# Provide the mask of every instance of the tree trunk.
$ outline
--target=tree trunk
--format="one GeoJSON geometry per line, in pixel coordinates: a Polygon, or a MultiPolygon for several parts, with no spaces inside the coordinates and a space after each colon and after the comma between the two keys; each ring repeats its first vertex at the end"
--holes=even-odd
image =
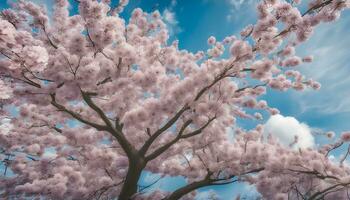
{"type": "Polygon", "coordinates": [[[121,192],[118,198],[118,200],[130,200],[135,193],[136,195],[138,189],[137,184],[141,175],[143,168],[144,170],[145,164],[139,159],[135,160],[137,161],[129,161],[129,167],[125,181],[121,190],[121,192]]]}

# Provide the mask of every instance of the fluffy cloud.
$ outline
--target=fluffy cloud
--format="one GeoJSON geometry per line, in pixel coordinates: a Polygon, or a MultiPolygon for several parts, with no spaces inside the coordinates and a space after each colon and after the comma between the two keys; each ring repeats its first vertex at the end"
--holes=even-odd
{"type": "Polygon", "coordinates": [[[294,145],[294,148],[302,148],[313,147],[314,145],[314,138],[311,132],[311,129],[307,124],[301,123],[296,119],[293,117],[286,116],[288,117],[286,117],[279,114],[278,115],[274,115],[270,117],[270,118],[266,123],[264,127],[264,134],[266,135],[270,134],[281,142],[282,144],[287,146],[293,143],[295,136],[299,137],[298,138],[298,142],[294,145]]]}

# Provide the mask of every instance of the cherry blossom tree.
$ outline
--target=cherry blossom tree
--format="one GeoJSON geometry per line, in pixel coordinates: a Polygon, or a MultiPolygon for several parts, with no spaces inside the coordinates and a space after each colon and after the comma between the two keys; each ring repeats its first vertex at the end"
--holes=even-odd
{"type": "MultiPolygon", "coordinates": [[[[26,197],[57,199],[194,199],[197,189],[207,186],[231,184],[238,182],[253,184],[264,199],[347,199],[350,180],[350,169],[344,162],[349,152],[338,162],[328,159],[329,152],[349,142],[350,133],[343,133],[336,144],[328,144],[320,148],[298,149],[293,148],[298,138],[288,147],[282,145],[273,137],[264,137],[262,124],[251,130],[244,130],[235,125],[236,119],[261,120],[266,113],[277,114],[278,109],[269,107],[267,102],[260,97],[266,93],[267,88],[284,91],[289,89],[300,90],[307,88],[320,89],[319,83],[301,74],[296,68],[300,64],[312,61],[312,56],[300,57],[295,54],[295,47],[308,39],[317,25],[337,20],[344,9],[349,7],[349,0],[312,0],[304,13],[298,10],[299,1],[269,0],[261,1],[257,6],[258,18],[256,24],[247,26],[239,36],[228,36],[222,42],[212,36],[208,40],[209,49],[205,52],[190,52],[178,48],[178,41],[169,42],[167,27],[158,11],[147,13],[138,8],[133,11],[130,19],[126,21],[120,15],[128,1],[121,0],[117,6],[110,6],[110,0],[76,0],[79,4],[79,14],[70,16],[68,0],[56,0],[52,16],[41,6],[25,0],[18,0],[12,8],[2,10],[0,22],[0,58],[1,116],[0,143],[1,157],[6,167],[0,183],[0,193],[3,199],[22,199],[26,197]],[[147,191],[147,186],[137,185],[143,171],[160,174],[162,176],[183,176],[188,181],[186,185],[172,192],[157,191],[147,191]],[[19,110],[18,116],[12,115],[6,107],[11,105],[19,110]],[[234,140],[228,137],[228,127],[235,127],[234,140]]],[[[330,138],[335,133],[326,133],[330,138]]]]}

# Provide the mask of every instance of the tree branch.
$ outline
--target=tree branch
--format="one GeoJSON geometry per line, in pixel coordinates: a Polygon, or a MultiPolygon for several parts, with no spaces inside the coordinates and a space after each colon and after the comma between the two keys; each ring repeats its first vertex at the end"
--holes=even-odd
{"type": "Polygon", "coordinates": [[[147,161],[148,161],[152,160],[161,154],[169,148],[179,140],[180,140],[182,135],[185,130],[192,122],[192,120],[187,120],[182,126],[177,136],[172,140],[166,144],[156,150],[144,159],[147,161]]]}
{"type": "Polygon", "coordinates": [[[286,169],[293,172],[295,172],[305,174],[315,175],[317,178],[324,179],[328,178],[331,179],[339,180],[339,178],[334,176],[328,175],[324,175],[315,170],[311,171],[296,170],[292,169],[286,169]]]}
{"type": "Polygon", "coordinates": [[[350,183],[344,183],[346,184],[338,183],[340,184],[336,184],[325,189],[321,191],[315,193],[311,196],[310,196],[308,200],[313,200],[317,198],[318,196],[322,195],[327,192],[339,186],[343,186],[344,187],[350,184],[350,183]]]}
{"type": "Polygon", "coordinates": [[[344,142],[339,142],[335,144],[335,146],[334,144],[332,148],[328,150],[325,156],[326,157],[328,157],[329,153],[333,150],[337,149],[338,148],[344,144],[344,142]]]}
{"type": "MultiPolygon", "coordinates": [[[[332,3],[333,0],[328,0],[326,1],[325,1],[310,8],[305,12],[302,14],[302,18],[303,17],[313,11],[317,9],[325,6],[331,3],[332,3]]],[[[283,35],[287,34],[295,25],[292,25],[287,28],[286,28],[280,32],[275,36],[273,37],[276,38],[283,35]]]]}
{"type": "Polygon", "coordinates": [[[51,104],[58,109],[60,110],[58,111],[62,111],[72,116],[72,117],[85,124],[95,128],[96,129],[100,131],[107,131],[108,129],[108,127],[106,126],[94,123],[85,119],[77,113],[68,109],[64,106],[58,103],[57,103],[54,92],[53,94],[50,94],[51,98],[51,104]]]}
{"type": "Polygon", "coordinates": [[[110,129],[114,129],[113,125],[112,124],[105,114],[104,113],[92,100],[89,93],[85,92],[81,90],[81,92],[83,99],[87,105],[95,111],[105,123],[110,129]]]}
{"type": "Polygon", "coordinates": [[[139,151],[141,155],[145,155],[147,151],[151,145],[157,138],[159,136],[165,131],[173,125],[180,117],[184,112],[190,108],[188,105],[185,105],[163,126],[159,129],[153,134],[151,136],[144,144],[139,151]]]}
{"type": "Polygon", "coordinates": [[[212,121],[216,119],[216,117],[212,117],[214,118],[211,118],[200,128],[192,132],[181,136],[181,138],[187,138],[192,137],[201,133],[212,121]]]}
{"type": "Polygon", "coordinates": [[[256,89],[258,87],[265,86],[268,84],[266,83],[262,84],[260,84],[253,86],[247,86],[236,90],[235,92],[238,92],[236,93],[241,92],[247,89],[251,88],[252,89],[256,89]]]}
{"type": "Polygon", "coordinates": [[[341,158],[340,164],[342,165],[345,160],[349,154],[350,152],[350,145],[349,145],[346,153],[342,159],[341,158]]]}
{"type": "Polygon", "coordinates": [[[113,125],[111,122],[102,110],[102,109],[97,106],[92,100],[89,93],[81,90],[81,93],[84,100],[90,108],[94,110],[100,117],[104,122],[105,123],[107,128],[106,130],[114,136],[122,147],[125,152],[128,156],[130,158],[134,157],[136,152],[132,146],[129,142],[124,136],[121,130],[117,128],[113,127],[113,125]]]}
{"type": "Polygon", "coordinates": [[[184,123],[179,132],[177,136],[172,140],[161,147],[157,149],[152,153],[145,158],[146,161],[149,161],[154,159],[163,153],[173,145],[181,139],[192,137],[201,133],[216,117],[212,117],[214,118],[209,119],[203,126],[198,129],[187,134],[184,134],[185,129],[192,123],[192,120],[189,120],[184,123]]]}
{"type": "MultiPolygon", "coordinates": [[[[210,177],[212,174],[209,170],[208,173],[206,176],[206,177],[199,181],[191,183],[185,186],[174,191],[171,195],[164,199],[167,200],[177,200],[184,196],[185,195],[197,189],[208,186],[223,185],[233,183],[239,181],[237,180],[232,180],[232,178],[236,175],[232,175],[230,176],[226,179],[211,179],[210,177]]],[[[241,174],[242,175],[246,175],[252,173],[260,172],[261,171],[265,169],[263,168],[256,168],[258,169],[254,169],[241,174]]]]}

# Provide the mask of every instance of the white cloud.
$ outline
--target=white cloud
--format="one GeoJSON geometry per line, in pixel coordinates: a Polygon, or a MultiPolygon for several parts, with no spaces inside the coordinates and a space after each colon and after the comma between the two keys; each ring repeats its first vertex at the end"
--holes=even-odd
{"type": "Polygon", "coordinates": [[[286,116],[288,117],[286,117],[279,114],[278,115],[274,115],[269,118],[264,127],[264,134],[266,135],[270,134],[281,142],[282,144],[287,146],[293,143],[295,136],[299,137],[298,138],[298,142],[294,146],[294,148],[303,148],[312,147],[315,145],[314,140],[314,138],[311,132],[312,132],[311,128],[306,124],[305,123],[301,123],[296,119],[293,117],[286,116]]]}
{"type": "Polygon", "coordinates": [[[165,22],[169,24],[174,25],[178,23],[177,19],[176,18],[175,13],[168,9],[165,9],[163,12],[163,17],[165,22]]]}
{"type": "Polygon", "coordinates": [[[242,12],[239,12],[240,9],[244,9],[248,13],[252,12],[256,12],[255,10],[255,6],[258,1],[256,0],[227,0],[227,2],[230,8],[229,13],[226,17],[226,19],[228,22],[235,21],[240,21],[240,19],[242,16],[242,12]],[[245,8],[242,8],[243,7],[245,8]]]}

